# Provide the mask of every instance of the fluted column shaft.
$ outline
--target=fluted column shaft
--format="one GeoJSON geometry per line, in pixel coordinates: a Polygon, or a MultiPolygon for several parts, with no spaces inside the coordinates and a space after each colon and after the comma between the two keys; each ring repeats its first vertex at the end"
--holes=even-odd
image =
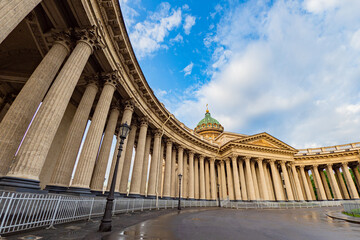
{"type": "Polygon", "coordinates": [[[71,177],[80,145],[82,140],[83,135],[88,119],[98,88],[95,83],[88,84],[73,118],[67,134],[58,159],[57,160],[50,182],[47,186],[55,186],[68,187],[70,183],[71,177]]]}
{"type": "Polygon", "coordinates": [[[229,199],[231,200],[235,200],[234,195],[234,189],[233,182],[232,171],[230,163],[230,159],[228,158],[225,159],[226,165],[227,178],[226,176],[227,182],[229,195],[229,199]]]}
{"type": "Polygon", "coordinates": [[[343,198],[346,199],[350,199],[350,197],[347,189],[342,175],[339,168],[335,168],[335,173],[339,182],[341,191],[343,195],[343,198]]]}
{"type": "Polygon", "coordinates": [[[356,166],[355,164],[352,168],[352,170],[354,174],[358,188],[359,192],[360,190],[360,174],[358,168],[358,163],[356,166]]]}
{"type": "Polygon", "coordinates": [[[178,187],[176,183],[178,178],[176,172],[176,148],[174,147],[172,152],[171,163],[171,184],[170,197],[175,198],[177,194],[177,191],[178,187]]]}
{"type": "Polygon", "coordinates": [[[253,182],[254,189],[255,193],[255,198],[256,200],[260,200],[260,195],[259,188],[258,184],[257,177],[255,169],[255,161],[250,161],[251,173],[252,178],[253,182]]]}
{"type": "MultiPolygon", "coordinates": [[[[89,188],[90,182],[99,148],[103,131],[107,117],[111,102],[115,89],[115,85],[111,82],[106,82],[102,91],[94,113],[80,156],[77,166],[73,181],[71,187],[82,188],[89,188]]],[[[118,117],[118,112],[114,117],[118,117]]],[[[102,164],[106,165],[106,162],[102,164]]],[[[106,161],[105,159],[102,161],[106,161]]]]}
{"type": "Polygon", "coordinates": [[[285,161],[281,161],[280,163],[282,170],[284,178],[286,189],[286,190],[288,201],[294,201],[294,198],[289,177],[286,166],[285,165],[285,161]]]}
{"type": "Polygon", "coordinates": [[[149,159],[151,144],[152,137],[149,133],[146,138],[144,156],[143,165],[141,179],[140,195],[145,196],[146,194],[146,189],[147,177],[149,165],[149,159]]]}
{"type": "Polygon", "coordinates": [[[243,167],[243,160],[239,160],[239,172],[240,180],[241,190],[242,200],[246,201],[248,200],[247,189],[247,184],[245,180],[245,175],[243,167]]]}
{"type": "MultiPolygon", "coordinates": [[[[162,158],[160,158],[161,154],[161,140],[162,134],[160,131],[156,131],[154,134],[153,152],[152,155],[150,164],[150,168],[148,184],[147,197],[152,197],[156,196],[156,190],[157,184],[160,186],[162,180],[160,176],[161,176],[162,166],[162,158]]],[[[158,191],[159,196],[160,195],[160,191],[158,191]]]]}
{"type": "Polygon", "coordinates": [[[305,200],[304,197],[301,187],[300,180],[299,182],[299,178],[295,165],[293,164],[291,164],[291,171],[292,171],[295,182],[296,190],[298,195],[299,201],[303,201],[305,200]]]}
{"type": "Polygon", "coordinates": [[[346,162],[347,163],[342,163],[341,167],[345,177],[347,185],[348,186],[351,198],[352,199],[359,199],[359,195],[357,191],[356,187],[349,170],[348,167],[348,163],[346,162]]]}
{"type": "Polygon", "coordinates": [[[309,184],[307,183],[307,179],[305,173],[304,166],[300,166],[300,171],[303,183],[305,189],[306,197],[308,201],[312,201],[313,199],[311,193],[309,184]]]}
{"type": "Polygon", "coordinates": [[[120,194],[125,195],[127,195],[128,191],[128,184],[130,172],[132,158],[134,149],[134,145],[137,131],[138,127],[134,122],[131,126],[131,129],[129,134],[128,139],[127,145],[125,151],[125,156],[124,158],[122,171],[121,178],[119,186],[119,190],[120,194]]]}
{"type": "MultiPolygon", "coordinates": [[[[69,52],[69,48],[62,42],[55,42],[54,44],[22,88],[21,90],[12,104],[4,117],[0,122],[0,176],[4,176],[8,171],[12,162],[12,160],[23,137],[29,124],[31,121],[39,105],[46,93],[51,83],[69,52]]],[[[4,36],[1,33],[0,36],[4,36]]]]}
{"type": "Polygon", "coordinates": [[[224,161],[220,161],[221,175],[221,179],[222,191],[223,199],[227,199],[228,193],[227,185],[226,182],[225,165],[224,161]]]}
{"type": "Polygon", "coordinates": [[[144,165],[143,166],[144,161],[145,149],[146,137],[147,135],[148,123],[147,119],[142,119],[141,121],[140,128],[137,145],[135,157],[133,167],[131,179],[130,192],[131,195],[140,195],[141,182],[142,172],[144,165]]]}
{"type": "Polygon", "coordinates": [[[337,182],[332,168],[332,164],[328,164],[326,167],[326,170],[327,174],[330,184],[334,197],[335,200],[339,200],[342,199],[342,196],[337,182]]]}
{"type": "Polygon", "coordinates": [[[9,177],[16,178],[31,179],[37,181],[48,152],[62,118],[78,81],[87,61],[92,52],[92,47],[86,41],[79,41],[52,85],[45,98],[38,112],[16,157],[15,162],[7,175],[9,177]]]}
{"type": "Polygon", "coordinates": [[[189,153],[189,199],[194,199],[195,195],[195,188],[194,183],[195,185],[194,170],[194,154],[191,150],[189,153]]]}
{"type": "Polygon", "coordinates": [[[327,182],[325,174],[323,170],[321,170],[319,171],[320,175],[324,188],[326,196],[326,198],[327,200],[331,200],[332,198],[329,186],[327,182]]]}
{"type": "Polygon", "coordinates": [[[172,155],[172,143],[171,141],[167,141],[166,148],[166,152],[165,167],[165,171],[163,193],[163,197],[170,197],[171,189],[171,181],[172,155]]]}
{"type": "Polygon", "coordinates": [[[221,200],[225,199],[223,195],[223,192],[222,187],[223,189],[222,183],[221,170],[221,166],[219,162],[217,165],[217,178],[219,186],[219,189],[218,189],[220,197],[221,200]]]}
{"type": "MultiPolygon", "coordinates": [[[[182,183],[181,198],[184,194],[184,193],[183,189],[185,184],[183,183],[185,183],[184,178],[183,162],[184,150],[181,146],[179,146],[178,151],[178,175],[180,174],[183,175],[182,183]]],[[[177,194],[176,194],[178,197],[179,187],[180,186],[176,186],[177,194]]],[[[178,177],[177,175],[176,178],[178,181],[178,177]]],[[[179,185],[178,183],[177,185],[179,185]]]]}
{"type": "Polygon", "coordinates": [[[268,191],[267,186],[266,180],[265,179],[265,175],[263,167],[263,163],[262,161],[263,159],[258,158],[257,160],[259,171],[261,186],[261,192],[262,190],[264,200],[270,200],[268,191]]]}
{"type": "Polygon", "coordinates": [[[205,191],[206,199],[209,200],[210,200],[211,196],[210,191],[210,174],[209,165],[209,161],[205,161],[204,164],[205,162],[205,191]]]}
{"type": "Polygon", "coordinates": [[[40,0],[26,0],[26,3],[22,0],[2,0],[0,3],[0,43],[8,36],[25,17],[42,1],[40,0]]]}
{"type": "Polygon", "coordinates": [[[246,174],[246,179],[247,187],[246,187],[248,191],[248,200],[255,200],[256,198],[254,185],[251,170],[250,161],[250,157],[246,157],[244,158],[245,162],[246,174]]]}
{"type": "Polygon", "coordinates": [[[232,164],[233,175],[234,185],[235,200],[241,200],[241,196],[240,185],[237,163],[237,156],[231,156],[232,164]]]}
{"type": "Polygon", "coordinates": [[[282,186],[280,176],[277,167],[275,165],[275,160],[270,160],[270,164],[272,176],[274,184],[275,190],[276,200],[279,201],[284,201],[285,199],[283,197],[282,191],[282,186]]]}
{"type": "Polygon", "coordinates": [[[216,200],[217,196],[217,186],[216,182],[215,165],[215,160],[216,159],[212,158],[210,160],[210,176],[211,192],[211,200],[216,200]]]}
{"type": "Polygon", "coordinates": [[[189,181],[188,183],[189,178],[188,163],[187,154],[184,154],[183,159],[183,178],[182,189],[183,194],[182,195],[184,198],[188,198],[188,191],[189,181]]]}
{"type": "Polygon", "coordinates": [[[319,200],[325,200],[327,199],[326,196],[323,184],[322,183],[320,175],[318,170],[318,166],[316,165],[315,164],[312,168],[312,171],[314,175],[314,179],[316,182],[318,187],[317,191],[318,189],[317,193],[319,200]]]}
{"type": "MultiPolygon", "coordinates": [[[[98,158],[92,177],[90,187],[91,190],[96,191],[102,191],[103,189],[104,181],[110,153],[113,140],[113,137],[115,133],[115,129],[117,124],[118,118],[120,113],[118,108],[113,108],[110,112],[110,114],[108,122],[105,131],[98,158]]],[[[112,183],[108,183],[109,185],[112,183]]]]}
{"type": "Polygon", "coordinates": [[[204,160],[204,156],[201,155],[199,158],[200,177],[200,199],[206,199],[205,186],[205,177],[204,160]]]}
{"type": "Polygon", "coordinates": [[[199,199],[200,195],[199,182],[200,181],[199,178],[199,161],[197,157],[194,160],[194,179],[195,185],[194,183],[195,193],[195,199],[199,199]]]}

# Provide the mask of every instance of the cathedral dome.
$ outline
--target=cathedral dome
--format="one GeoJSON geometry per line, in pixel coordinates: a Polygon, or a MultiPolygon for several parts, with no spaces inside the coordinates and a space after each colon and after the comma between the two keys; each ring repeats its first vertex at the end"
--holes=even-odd
{"type": "Polygon", "coordinates": [[[224,130],[223,126],[215,119],[211,117],[211,115],[208,109],[207,108],[205,115],[205,116],[198,124],[195,128],[195,132],[205,137],[206,138],[213,139],[215,138],[223,132],[224,130]]]}

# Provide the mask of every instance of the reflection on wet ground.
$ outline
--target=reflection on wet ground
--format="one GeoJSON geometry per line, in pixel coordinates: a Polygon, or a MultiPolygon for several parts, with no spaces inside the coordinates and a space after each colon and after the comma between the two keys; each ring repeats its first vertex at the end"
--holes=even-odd
{"type": "Polygon", "coordinates": [[[255,209],[247,210],[241,210],[212,208],[210,209],[183,210],[180,212],[176,212],[143,222],[128,228],[123,231],[113,233],[105,238],[106,240],[125,239],[228,239],[257,239],[255,240],[268,239],[280,240],[321,239],[327,240],[338,239],[345,240],[360,239],[360,225],[332,219],[325,215],[325,211],[341,211],[342,208],[324,208],[302,209],[266,210],[255,209]]]}

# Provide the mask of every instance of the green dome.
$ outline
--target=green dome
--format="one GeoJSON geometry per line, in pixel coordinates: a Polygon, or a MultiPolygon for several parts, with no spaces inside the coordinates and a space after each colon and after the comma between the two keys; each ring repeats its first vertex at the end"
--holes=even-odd
{"type": "Polygon", "coordinates": [[[202,126],[200,125],[205,124],[207,125],[209,123],[213,124],[215,123],[219,125],[221,124],[216,120],[217,119],[212,118],[210,112],[207,111],[205,114],[205,117],[196,125],[198,126],[202,126]]]}
{"type": "Polygon", "coordinates": [[[209,110],[206,110],[205,116],[198,124],[194,129],[196,133],[202,134],[208,138],[214,138],[220,134],[224,129],[222,126],[216,119],[212,118],[210,113],[209,110]]]}

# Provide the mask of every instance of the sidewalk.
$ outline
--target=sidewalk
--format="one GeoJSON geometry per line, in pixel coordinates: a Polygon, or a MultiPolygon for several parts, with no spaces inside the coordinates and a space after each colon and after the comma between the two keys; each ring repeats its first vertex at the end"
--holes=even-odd
{"type": "Polygon", "coordinates": [[[356,217],[353,217],[349,216],[337,211],[330,211],[326,213],[327,216],[335,219],[343,220],[348,222],[360,224],[360,218],[356,217]]]}
{"type": "MultiPolygon", "coordinates": [[[[5,239],[8,240],[19,240],[17,239],[25,240],[29,239],[34,240],[73,240],[84,239],[88,240],[93,239],[100,239],[105,236],[111,234],[111,232],[105,233],[101,233],[97,232],[100,224],[101,218],[95,218],[90,221],[81,221],[58,225],[55,226],[56,229],[45,229],[43,228],[31,230],[24,232],[16,233],[6,236],[2,236],[1,240],[5,239]]],[[[153,218],[178,210],[174,209],[164,209],[162,210],[158,210],[144,211],[142,212],[138,211],[131,213],[118,214],[113,217],[113,227],[112,232],[116,231],[120,231],[128,227],[147,220],[153,218]]]]}

